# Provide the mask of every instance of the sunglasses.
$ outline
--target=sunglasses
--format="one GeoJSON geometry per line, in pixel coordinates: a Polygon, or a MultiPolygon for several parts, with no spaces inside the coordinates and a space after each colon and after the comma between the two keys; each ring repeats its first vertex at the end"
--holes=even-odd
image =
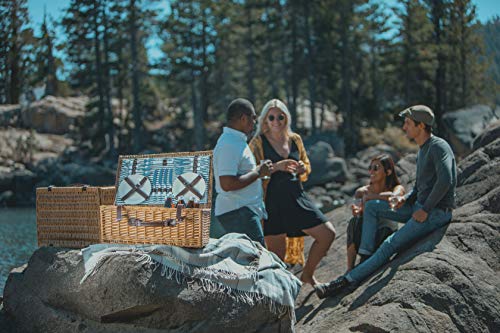
{"type": "Polygon", "coordinates": [[[269,115],[268,118],[269,121],[272,122],[276,119],[280,121],[283,121],[285,118],[285,116],[281,114],[282,115],[280,115],[277,117],[276,117],[273,115],[269,115]]]}
{"type": "Polygon", "coordinates": [[[380,168],[380,166],[375,164],[376,165],[371,165],[368,167],[368,171],[374,170],[372,171],[378,171],[380,168]]]}

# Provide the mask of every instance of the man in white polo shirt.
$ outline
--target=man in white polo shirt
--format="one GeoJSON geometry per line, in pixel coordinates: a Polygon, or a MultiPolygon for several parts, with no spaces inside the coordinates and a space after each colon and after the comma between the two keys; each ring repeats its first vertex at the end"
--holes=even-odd
{"type": "Polygon", "coordinates": [[[267,217],[263,200],[263,191],[260,176],[271,172],[272,165],[270,161],[258,166],[252,153],[247,143],[247,138],[253,131],[257,116],[251,102],[241,97],[232,101],[228,107],[226,115],[227,119],[227,124],[214,149],[214,172],[217,195],[215,206],[215,215],[227,233],[232,232],[247,234],[252,240],[259,242],[265,246],[261,220],[267,217]]]}

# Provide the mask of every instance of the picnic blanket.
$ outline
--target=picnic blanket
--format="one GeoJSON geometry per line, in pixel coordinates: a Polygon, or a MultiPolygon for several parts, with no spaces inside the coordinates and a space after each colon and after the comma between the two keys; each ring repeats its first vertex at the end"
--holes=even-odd
{"type": "Polygon", "coordinates": [[[188,286],[194,283],[200,286],[207,293],[223,293],[236,300],[251,305],[262,303],[267,304],[272,312],[281,315],[288,314],[295,322],[294,303],[301,286],[300,280],[287,270],[285,264],[273,253],[268,251],[258,243],[253,241],[246,235],[234,233],[229,233],[218,239],[211,239],[205,248],[191,249],[165,245],[94,244],[82,249],[85,271],[81,283],[91,276],[97,273],[107,260],[115,256],[137,256],[136,261],[151,265],[155,269],[161,269],[161,275],[174,280],[181,284],[187,282],[188,286]]]}

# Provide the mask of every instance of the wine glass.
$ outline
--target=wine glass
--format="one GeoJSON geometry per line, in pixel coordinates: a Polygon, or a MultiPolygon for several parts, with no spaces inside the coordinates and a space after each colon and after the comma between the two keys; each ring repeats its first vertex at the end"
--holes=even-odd
{"type": "Polygon", "coordinates": [[[361,215],[362,211],[362,206],[363,202],[362,198],[354,198],[352,201],[351,207],[353,215],[356,216],[357,216],[361,215]]]}
{"type": "Polygon", "coordinates": [[[391,196],[391,198],[390,196],[388,200],[389,202],[390,210],[392,211],[396,211],[396,207],[398,203],[398,197],[396,196],[391,196]]]}
{"type": "Polygon", "coordinates": [[[291,174],[292,174],[292,178],[289,180],[293,181],[297,181],[298,180],[297,176],[297,172],[296,171],[292,171],[291,174]]]}
{"type": "MultiPolygon", "coordinates": [[[[262,180],[269,180],[271,178],[270,175],[269,168],[265,168],[266,172],[260,177],[262,180]]],[[[262,169],[262,166],[269,160],[260,160],[260,165],[262,169]]]]}

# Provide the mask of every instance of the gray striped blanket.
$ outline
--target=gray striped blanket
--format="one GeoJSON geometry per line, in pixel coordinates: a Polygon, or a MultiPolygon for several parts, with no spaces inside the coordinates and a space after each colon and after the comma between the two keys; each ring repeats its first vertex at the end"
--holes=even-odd
{"type": "Polygon", "coordinates": [[[224,293],[237,300],[251,305],[261,303],[269,305],[272,311],[281,315],[287,314],[294,319],[294,303],[301,286],[300,280],[287,270],[285,264],[275,255],[264,248],[258,243],[251,241],[247,236],[242,234],[230,233],[218,239],[211,239],[206,247],[198,249],[191,249],[165,245],[133,245],[111,244],[95,244],[83,249],[82,254],[84,259],[85,273],[81,283],[94,274],[103,266],[110,257],[124,255],[137,256],[137,260],[152,265],[156,269],[161,269],[161,274],[167,278],[174,279],[179,283],[185,282],[198,284],[205,292],[219,292],[224,293]]]}

